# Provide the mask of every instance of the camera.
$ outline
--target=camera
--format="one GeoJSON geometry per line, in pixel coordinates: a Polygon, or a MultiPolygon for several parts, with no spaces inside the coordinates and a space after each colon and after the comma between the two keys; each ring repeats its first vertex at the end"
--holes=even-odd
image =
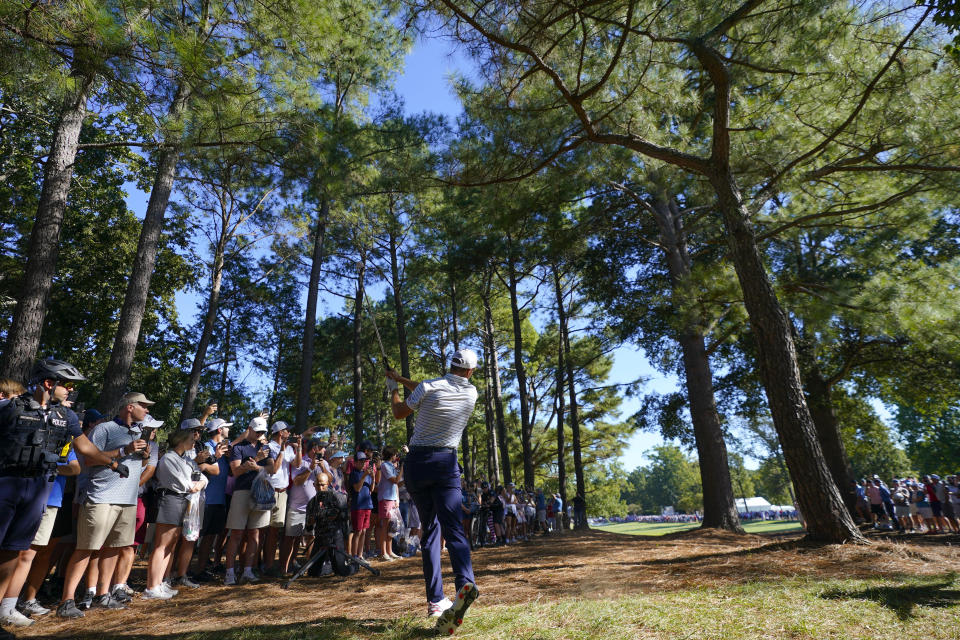
{"type": "Polygon", "coordinates": [[[194,482],[200,481],[202,476],[201,477],[201,472],[197,471],[193,471],[191,475],[191,480],[194,482]]]}

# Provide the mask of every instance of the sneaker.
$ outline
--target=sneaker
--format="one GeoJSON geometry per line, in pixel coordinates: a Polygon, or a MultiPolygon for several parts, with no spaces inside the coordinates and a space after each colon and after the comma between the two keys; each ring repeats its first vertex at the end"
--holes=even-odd
{"type": "Polygon", "coordinates": [[[452,635],[463,622],[466,611],[479,595],[477,587],[472,583],[467,582],[458,591],[452,607],[442,612],[437,621],[437,628],[442,635],[452,635]]]}
{"type": "Polygon", "coordinates": [[[154,589],[145,589],[142,594],[143,599],[150,599],[167,600],[173,597],[170,593],[162,588],[162,586],[159,586],[154,589]]]}
{"type": "Polygon", "coordinates": [[[224,579],[224,586],[233,586],[237,585],[237,582],[235,574],[227,572],[224,579]]]}
{"type": "Polygon", "coordinates": [[[172,584],[177,586],[181,586],[195,589],[200,587],[200,584],[192,580],[187,576],[181,576],[172,580],[172,584]]]}
{"type": "Polygon", "coordinates": [[[77,618],[84,617],[85,614],[77,607],[75,601],[71,599],[63,601],[56,610],[56,616],[63,618],[77,618]]]}
{"type": "Polygon", "coordinates": [[[443,599],[435,603],[428,603],[428,617],[432,617],[439,618],[442,614],[453,606],[453,602],[446,598],[443,599]]]}
{"type": "Polygon", "coordinates": [[[114,610],[126,609],[126,606],[108,594],[94,596],[91,608],[102,608],[114,610]]]}
{"type": "Polygon", "coordinates": [[[179,591],[171,586],[168,582],[164,581],[160,583],[159,588],[168,593],[172,596],[178,595],[179,591]]]}
{"type": "Polygon", "coordinates": [[[214,580],[214,576],[205,569],[198,572],[191,573],[188,577],[195,583],[203,584],[211,582],[214,580]]]}
{"type": "Polygon", "coordinates": [[[124,583],[114,585],[113,590],[114,592],[119,590],[132,597],[137,593],[135,590],[128,585],[124,583]]]}
{"type": "Polygon", "coordinates": [[[18,603],[17,608],[21,613],[28,616],[32,615],[37,616],[42,616],[48,614],[51,610],[40,605],[35,598],[31,600],[18,603]]]}
{"type": "Polygon", "coordinates": [[[32,625],[35,622],[29,618],[15,608],[7,614],[0,616],[0,623],[20,627],[27,627],[32,625]]]}
{"type": "Polygon", "coordinates": [[[95,593],[96,592],[87,590],[83,597],[77,604],[80,608],[88,610],[91,608],[95,593]]]}
{"type": "Polygon", "coordinates": [[[132,596],[122,589],[114,588],[110,594],[113,599],[123,604],[129,604],[132,600],[132,596]]]}
{"type": "Polygon", "coordinates": [[[255,574],[251,572],[251,573],[244,572],[240,577],[240,581],[245,584],[254,584],[259,582],[260,578],[255,574]]]}

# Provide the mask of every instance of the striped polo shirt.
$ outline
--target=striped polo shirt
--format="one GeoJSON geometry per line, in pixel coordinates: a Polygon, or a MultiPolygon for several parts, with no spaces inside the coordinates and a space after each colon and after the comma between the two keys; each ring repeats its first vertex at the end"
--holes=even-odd
{"type": "Polygon", "coordinates": [[[423,381],[406,400],[407,406],[417,412],[414,432],[409,446],[457,447],[478,398],[477,389],[465,378],[448,372],[444,377],[423,381]]]}

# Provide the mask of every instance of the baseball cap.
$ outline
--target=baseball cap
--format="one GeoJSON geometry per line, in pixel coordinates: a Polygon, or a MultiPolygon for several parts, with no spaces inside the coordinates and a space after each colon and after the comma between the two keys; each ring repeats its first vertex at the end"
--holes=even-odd
{"type": "Polygon", "coordinates": [[[331,459],[340,458],[347,458],[348,456],[347,452],[343,450],[341,450],[334,453],[331,457],[331,459]]]}
{"type": "Polygon", "coordinates": [[[121,397],[121,406],[124,406],[137,403],[149,406],[155,404],[155,402],[147,399],[143,393],[139,392],[130,392],[121,397]]]}
{"type": "Polygon", "coordinates": [[[180,430],[199,429],[203,427],[203,425],[198,419],[194,418],[190,418],[185,420],[180,423],[180,430]]]}
{"type": "Polygon", "coordinates": [[[365,460],[367,457],[363,451],[359,451],[356,456],[356,460],[365,460]]]}
{"type": "Polygon", "coordinates": [[[478,361],[477,355],[473,350],[467,349],[463,349],[455,352],[451,357],[450,364],[453,366],[463,369],[476,369],[478,361]]]}
{"type": "Polygon", "coordinates": [[[255,432],[266,432],[268,427],[265,419],[261,417],[254,417],[250,422],[248,426],[255,432]]]}
{"type": "Polygon", "coordinates": [[[217,430],[221,428],[227,428],[233,425],[235,423],[228,422],[222,418],[215,418],[206,424],[206,431],[213,431],[217,430]]]}
{"type": "Polygon", "coordinates": [[[157,420],[148,414],[145,418],[141,423],[142,426],[147,428],[158,429],[164,424],[164,421],[157,420]]]}
{"type": "Polygon", "coordinates": [[[290,430],[289,426],[283,421],[276,421],[271,427],[271,433],[275,434],[283,430],[290,430]]]}
{"type": "MultiPolygon", "coordinates": [[[[94,408],[90,408],[85,411],[83,417],[83,426],[86,427],[97,421],[102,419],[104,417],[103,414],[98,411],[94,408]]],[[[150,418],[149,414],[147,417],[150,418]]]]}

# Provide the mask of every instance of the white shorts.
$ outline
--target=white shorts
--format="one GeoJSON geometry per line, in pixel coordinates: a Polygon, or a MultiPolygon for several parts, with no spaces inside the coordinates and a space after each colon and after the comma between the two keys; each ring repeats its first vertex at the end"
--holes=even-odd
{"type": "Polygon", "coordinates": [[[228,529],[235,530],[258,529],[269,525],[271,512],[267,510],[254,510],[250,490],[235,490],[232,497],[226,525],[228,529]]]}
{"type": "Polygon", "coordinates": [[[298,537],[303,535],[306,521],[306,513],[287,510],[286,515],[285,535],[288,537],[298,537]]]}

